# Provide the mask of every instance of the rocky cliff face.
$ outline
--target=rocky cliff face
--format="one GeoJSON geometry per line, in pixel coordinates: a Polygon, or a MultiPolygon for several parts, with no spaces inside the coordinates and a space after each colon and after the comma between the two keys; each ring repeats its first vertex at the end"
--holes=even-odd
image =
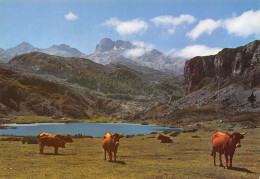
{"type": "Polygon", "coordinates": [[[186,95],[180,99],[171,102],[166,105],[160,106],[148,114],[144,119],[151,118],[166,124],[166,123],[175,125],[186,126],[196,122],[210,121],[215,120],[238,121],[259,121],[260,107],[260,41],[256,40],[244,46],[232,49],[224,49],[217,54],[211,56],[195,57],[185,62],[185,75],[186,95]],[[252,93],[254,94],[256,100],[253,102],[248,100],[252,93]]]}
{"type": "Polygon", "coordinates": [[[211,82],[221,81],[229,79],[235,81],[239,81],[239,83],[245,87],[249,88],[253,88],[260,84],[260,40],[256,40],[244,46],[232,49],[228,48],[222,50],[216,55],[201,57],[195,57],[187,61],[186,61],[184,69],[186,89],[188,94],[201,88],[211,82]]]}

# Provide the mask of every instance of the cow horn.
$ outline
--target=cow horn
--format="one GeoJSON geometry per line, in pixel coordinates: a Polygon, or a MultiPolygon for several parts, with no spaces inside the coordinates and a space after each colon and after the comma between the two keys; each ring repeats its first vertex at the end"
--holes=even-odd
{"type": "Polygon", "coordinates": [[[107,133],[111,135],[112,135],[110,132],[106,131],[106,135],[107,133]]]}
{"type": "Polygon", "coordinates": [[[244,136],[246,134],[247,134],[247,132],[245,133],[239,133],[244,136]]]}
{"type": "Polygon", "coordinates": [[[123,132],[119,135],[121,136],[125,133],[123,132]]]}
{"type": "Polygon", "coordinates": [[[225,133],[230,136],[231,136],[231,134],[227,132],[225,133]]]}

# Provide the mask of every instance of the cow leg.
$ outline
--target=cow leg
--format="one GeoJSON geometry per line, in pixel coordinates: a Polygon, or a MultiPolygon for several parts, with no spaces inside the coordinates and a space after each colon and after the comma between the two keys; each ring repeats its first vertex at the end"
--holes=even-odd
{"type": "Polygon", "coordinates": [[[104,160],[106,160],[106,150],[104,150],[104,160]]]}
{"type": "Polygon", "coordinates": [[[39,146],[40,150],[40,153],[38,154],[43,154],[44,144],[43,146],[40,142],[39,146]]]}
{"type": "Polygon", "coordinates": [[[109,157],[109,161],[112,161],[112,152],[110,150],[108,153],[109,157]]]}
{"type": "Polygon", "coordinates": [[[41,150],[42,146],[41,148],[41,143],[39,143],[39,154],[42,154],[42,148],[41,150]]]}
{"type": "Polygon", "coordinates": [[[58,147],[55,147],[55,153],[57,156],[58,152],[58,147]]]}
{"type": "Polygon", "coordinates": [[[230,164],[229,169],[232,169],[232,160],[233,156],[231,154],[230,159],[230,164]]]}
{"type": "Polygon", "coordinates": [[[228,169],[228,155],[225,154],[226,164],[226,169],[228,169]]]}
{"type": "Polygon", "coordinates": [[[219,155],[220,166],[223,166],[222,159],[222,154],[220,152],[219,155]]]}
{"type": "Polygon", "coordinates": [[[116,151],[114,154],[114,161],[116,161],[116,151]]]}
{"type": "Polygon", "coordinates": [[[213,165],[216,166],[215,157],[216,159],[216,151],[214,151],[212,150],[213,161],[214,161],[213,165]]]}

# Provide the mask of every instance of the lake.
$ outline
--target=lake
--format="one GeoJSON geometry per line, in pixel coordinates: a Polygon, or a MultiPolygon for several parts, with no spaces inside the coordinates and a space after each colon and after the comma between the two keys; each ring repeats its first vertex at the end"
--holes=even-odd
{"type": "Polygon", "coordinates": [[[149,133],[154,132],[162,132],[165,130],[180,130],[180,128],[173,128],[154,125],[129,124],[123,123],[35,123],[31,124],[8,124],[8,126],[17,127],[14,129],[10,128],[4,129],[0,129],[0,135],[7,135],[26,136],[28,135],[37,136],[40,132],[55,133],[65,134],[70,133],[71,135],[80,134],[86,135],[90,135],[94,137],[103,137],[107,131],[111,133],[119,133],[124,132],[124,135],[151,134],[149,133]]]}

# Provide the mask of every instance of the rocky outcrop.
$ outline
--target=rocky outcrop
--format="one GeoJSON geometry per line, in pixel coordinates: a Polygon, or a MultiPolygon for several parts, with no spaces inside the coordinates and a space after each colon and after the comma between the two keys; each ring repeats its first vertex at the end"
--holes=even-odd
{"type": "Polygon", "coordinates": [[[215,55],[202,57],[198,56],[186,61],[184,69],[186,90],[187,94],[188,94],[199,89],[213,81],[220,80],[231,79],[234,81],[239,81],[239,83],[245,87],[253,88],[260,84],[260,40],[256,40],[244,46],[232,49],[227,47],[215,55]]]}

